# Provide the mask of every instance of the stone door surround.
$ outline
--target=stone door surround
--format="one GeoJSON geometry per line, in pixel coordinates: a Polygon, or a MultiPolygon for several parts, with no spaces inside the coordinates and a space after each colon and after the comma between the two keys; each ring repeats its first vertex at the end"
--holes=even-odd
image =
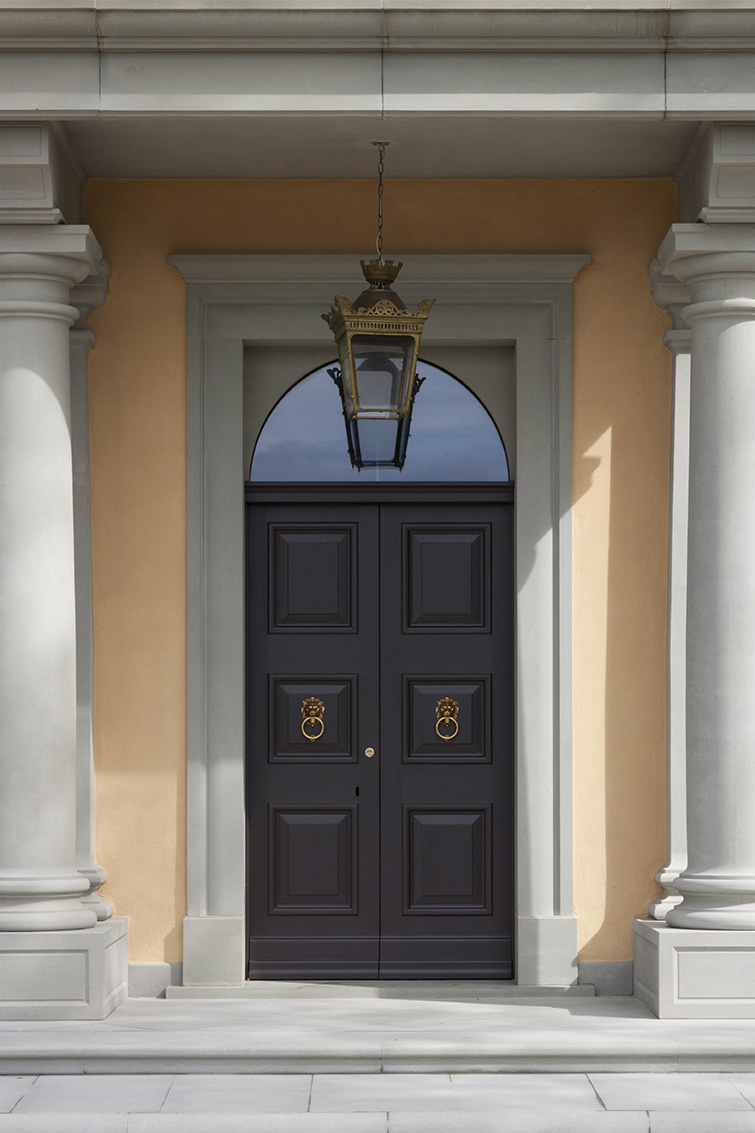
{"type": "MultiPolygon", "coordinates": [[[[169,258],[187,282],[187,585],[188,710],[187,715],[187,916],[184,922],[184,986],[242,986],[245,978],[244,653],[244,481],[243,432],[244,346],[257,343],[326,341],[327,332],[319,317],[336,294],[360,289],[357,255],[177,255],[169,258]]],[[[489,343],[515,346],[517,461],[516,563],[517,802],[517,983],[530,986],[564,986],[577,981],[577,924],[572,905],[571,444],[571,284],[590,259],[589,255],[409,255],[402,276],[407,295],[429,294],[438,299],[425,335],[430,345],[489,343]]]]}

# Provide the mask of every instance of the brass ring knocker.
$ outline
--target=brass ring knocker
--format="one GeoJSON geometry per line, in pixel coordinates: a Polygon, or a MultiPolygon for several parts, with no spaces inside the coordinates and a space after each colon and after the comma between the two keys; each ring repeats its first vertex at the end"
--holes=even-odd
{"type": "Polygon", "coordinates": [[[437,701],[436,708],[436,725],[435,729],[438,736],[445,741],[449,741],[453,739],[458,735],[459,727],[458,721],[459,705],[456,701],[449,697],[445,697],[437,701]],[[445,728],[454,728],[449,734],[444,734],[441,730],[442,725],[445,728]]]}
{"type": "Polygon", "coordinates": [[[309,741],[314,742],[322,737],[325,731],[324,718],[325,706],[322,700],[315,697],[310,697],[303,700],[301,707],[302,720],[301,729],[302,733],[309,741]],[[306,728],[317,729],[319,724],[319,728],[314,734],[310,734],[306,728]]]}

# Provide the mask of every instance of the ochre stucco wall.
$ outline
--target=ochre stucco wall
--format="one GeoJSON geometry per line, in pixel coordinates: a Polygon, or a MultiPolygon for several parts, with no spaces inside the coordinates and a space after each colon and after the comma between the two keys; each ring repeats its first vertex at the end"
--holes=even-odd
{"type": "MultiPolygon", "coordinates": [[[[581,959],[628,959],[631,955],[631,921],[657,892],[652,877],[665,853],[665,621],[670,363],[661,341],[667,321],[650,299],[645,271],[675,214],[674,190],[668,180],[389,182],[386,186],[386,247],[409,253],[590,253],[594,261],[574,285],[574,591],[575,907],[580,920],[581,959]]],[[[110,877],[103,891],[121,915],[130,916],[131,961],[180,960],[185,884],[185,297],[183,280],[165,261],[170,253],[365,253],[374,242],[374,183],[350,181],[90,181],[85,194],[86,214],[114,271],[109,300],[90,322],[99,339],[90,359],[96,682],[97,856],[110,877]]]]}

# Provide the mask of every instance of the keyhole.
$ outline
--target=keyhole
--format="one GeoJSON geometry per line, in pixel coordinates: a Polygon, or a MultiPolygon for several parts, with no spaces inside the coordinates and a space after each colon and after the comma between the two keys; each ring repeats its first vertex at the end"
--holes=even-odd
{"type": "Polygon", "coordinates": [[[359,787],[356,787],[355,790],[355,796],[358,797],[359,797],[359,787]]]}

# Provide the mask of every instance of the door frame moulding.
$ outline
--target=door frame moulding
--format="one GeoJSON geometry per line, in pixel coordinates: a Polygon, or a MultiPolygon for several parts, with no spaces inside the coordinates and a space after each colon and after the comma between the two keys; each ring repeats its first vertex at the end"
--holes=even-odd
{"type": "MultiPolygon", "coordinates": [[[[185,987],[239,986],[245,982],[244,659],[244,484],[243,407],[245,344],[322,340],[325,354],[333,353],[320,313],[329,308],[334,293],[361,289],[357,257],[337,255],[179,255],[168,258],[187,282],[187,915],[184,921],[183,983],[185,987]]],[[[571,284],[590,259],[589,255],[407,255],[402,287],[411,295],[431,294],[437,302],[423,338],[428,344],[515,345],[517,459],[515,536],[516,642],[516,983],[527,986],[566,986],[577,982],[577,921],[573,914],[572,857],[572,555],[571,284]]]]}

